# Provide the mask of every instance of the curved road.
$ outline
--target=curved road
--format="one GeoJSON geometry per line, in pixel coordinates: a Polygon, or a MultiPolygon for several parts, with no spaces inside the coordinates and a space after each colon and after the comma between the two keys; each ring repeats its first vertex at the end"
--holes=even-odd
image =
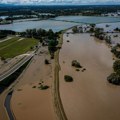
{"type": "Polygon", "coordinates": [[[0,82],[4,80],[6,78],[12,74],[17,70],[24,64],[34,56],[34,54],[31,54],[29,55],[23,59],[15,65],[10,69],[1,75],[0,76],[0,82]]]}
{"type": "MultiPolygon", "coordinates": [[[[4,104],[7,96],[10,91],[10,90],[14,84],[15,85],[17,82],[17,81],[14,83],[9,87],[2,93],[0,95],[0,120],[9,120],[9,117],[5,108],[4,104]]],[[[33,57],[35,53],[34,53],[32,54],[31,54],[27,56],[23,59],[17,64],[5,73],[4,72],[1,76],[0,74],[0,81],[2,81],[17,70],[24,64],[33,57]]]]}

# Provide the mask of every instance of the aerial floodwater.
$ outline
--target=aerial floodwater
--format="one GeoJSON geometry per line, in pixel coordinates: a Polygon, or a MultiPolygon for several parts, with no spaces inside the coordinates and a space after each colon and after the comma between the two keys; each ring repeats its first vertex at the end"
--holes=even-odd
{"type": "MultiPolygon", "coordinates": [[[[79,5],[70,6],[62,5],[58,6],[44,5],[30,5],[25,6],[19,5],[3,7],[0,1],[0,120],[120,120],[120,6],[107,5],[99,6],[92,5],[85,6],[79,5]]],[[[34,0],[35,4],[41,0],[34,0]]],[[[82,3],[82,0],[74,0],[78,2],[82,3]]],[[[29,0],[31,4],[33,0],[29,0]]],[[[49,0],[54,1],[56,0],[49,0]]]]}
{"type": "Polygon", "coordinates": [[[116,22],[120,22],[120,18],[108,17],[96,17],[92,16],[94,17],[84,16],[59,16],[61,17],[57,17],[51,20],[47,19],[49,20],[42,20],[38,21],[30,19],[32,20],[30,21],[31,20],[23,21],[25,20],[21,21],[17,21],[19,20],[13,22],[12,24],[0,25],[0,30],[11,30],[19,32],[25,31],[27,29],[34,29],[34,28],[38,29],[40,28],[48,30],[51,29],[55,32],[57,32],[61,30],[69,28],[73,26],[78,25],[85,23],[89,23],[87,24],[94,23],[107,23],[116,22]]]}
{"type": "Polygon", "coordinates": [[[12,23],[14,24],[0,25],[0,30],[11,30],[19,32],[22,32],[26,30],[27,29],[35,29],[33,28],[37,29],[41,29],[40,28],[48,30],[51,29],[55,32],[57,32],[64,29],[77,25],[79,24],[75,23],[72,23],[68,22],[70,23],[60,21],[46,20],[42,20],[38,21],[29,21],[17,22],[19,21],[12,23]]]}
{"type": "Polygon", "coordinates": [[[106,78],[112,71],[113,57],[112,53],[110,52],[110,48],[104,43],[93,37],[90,37],[90,34],[86,33],[82,33],[84,34],[69,34],[68,38],[67,36],[68,35],[64,34],[64,42],[59,56],[61,69],[60,72],[60,91],[61,97],[65,112],[68,118],[68,120],[120,120],[120,108],[117,106],[120,106],[120,102],[119,87],[117,87],[107,83],[106,78]],[[84,72],[80,71],[76,71],[76,69],[71,66],[71,61],[76,60],[80,62],[80,64],[87,70],[84,72]],[[71,75],[74,79],[73,83],[65,83],[64,79],[64,75],[71,75]],[[67,42],[69,39],[69,43],[67,42]]]}
{"type": "Polygon", "coordinates": [[[81,23],[89,23],[87,24],[96,23],[94,24],[101,23],[107,23],[116,22],[120,22],[120,18],[118,17],[108,17],[94,16],[58,16],[60,17],[56,17],[55,20],[64,21],[76,22],[81,23]]]}

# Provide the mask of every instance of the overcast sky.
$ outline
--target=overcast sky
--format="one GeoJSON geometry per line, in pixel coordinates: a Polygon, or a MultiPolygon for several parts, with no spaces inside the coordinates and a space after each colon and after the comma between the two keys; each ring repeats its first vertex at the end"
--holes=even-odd
{"type": "Polygon", "coordinates": [[[119,3],[120,5],[120,0],[0,0],[0,3],[10,3],[25,4],[34,4],[39,3],[40,4],[44,3],[48,3],[51,4],[49,3],[54,4],[52,3],[56,4],[58,3],[61,4],[115,4],[119,3]]]}

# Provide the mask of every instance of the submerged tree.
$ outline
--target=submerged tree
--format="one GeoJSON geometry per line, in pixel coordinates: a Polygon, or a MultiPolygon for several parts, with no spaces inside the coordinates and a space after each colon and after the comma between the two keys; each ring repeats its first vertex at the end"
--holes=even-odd
{"type": "Polygon", "coordinates": [[[108,82],[116,85],[120,85],[120,75],[116,73],[112,73],[111,75],[107,77],[108,82]]]}
{"type": "Polygon", "coordinates": [[[79,31],[77,27],[78,26],[76,26],[72,28],[73,33],[78,33],[79,31]]]}
{"type": "Polygon", "coordinates": [[[120,85],[120,60],[116,60],[113,64],[114,73],[113,73],[107,77],[108,82],[116,85],[120,85]]]}
{"type": "Polygon", "coordinates": [[[113,68],[116,73],[119,69],[120,71],[120,60],[116,60],[113,65],[113,68]]]}
{"type": "Polygon", "coordinates": [[[67,75],[65,75],[64,78],[65,81],[68,82],[72,82],[73,80],[73,78],[71,76],[67,75]]]}
{"type": "Polygon", "coordinates": [[[82,68],[82,67],[78,61],[77,60],[73,60],[72,62],[72,66],[78,68],[82,68]]]}

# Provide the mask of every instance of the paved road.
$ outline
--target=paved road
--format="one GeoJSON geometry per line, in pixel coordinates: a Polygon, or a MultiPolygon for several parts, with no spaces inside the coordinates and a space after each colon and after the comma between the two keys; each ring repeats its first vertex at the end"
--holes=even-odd
{"type": "Polygon", "coordinates": [[[8,114],[10,120],[15,120],[13,114],[11,110],[11,103],[10,105],[12,96],[13,91],[10,91],[7,95],[5,99],[5,101],[4,105],[8,114]]]}
{"type": "Polygon", "coordinates": [[[33,54],[31,54],[29,55],[23,59],[17,64],[15,65],[10,69],[1,75],[0,76],[0,81],[2,81],[6,78],[12,74],[17,70],[29,60],[35,55],[33,54]]]}

